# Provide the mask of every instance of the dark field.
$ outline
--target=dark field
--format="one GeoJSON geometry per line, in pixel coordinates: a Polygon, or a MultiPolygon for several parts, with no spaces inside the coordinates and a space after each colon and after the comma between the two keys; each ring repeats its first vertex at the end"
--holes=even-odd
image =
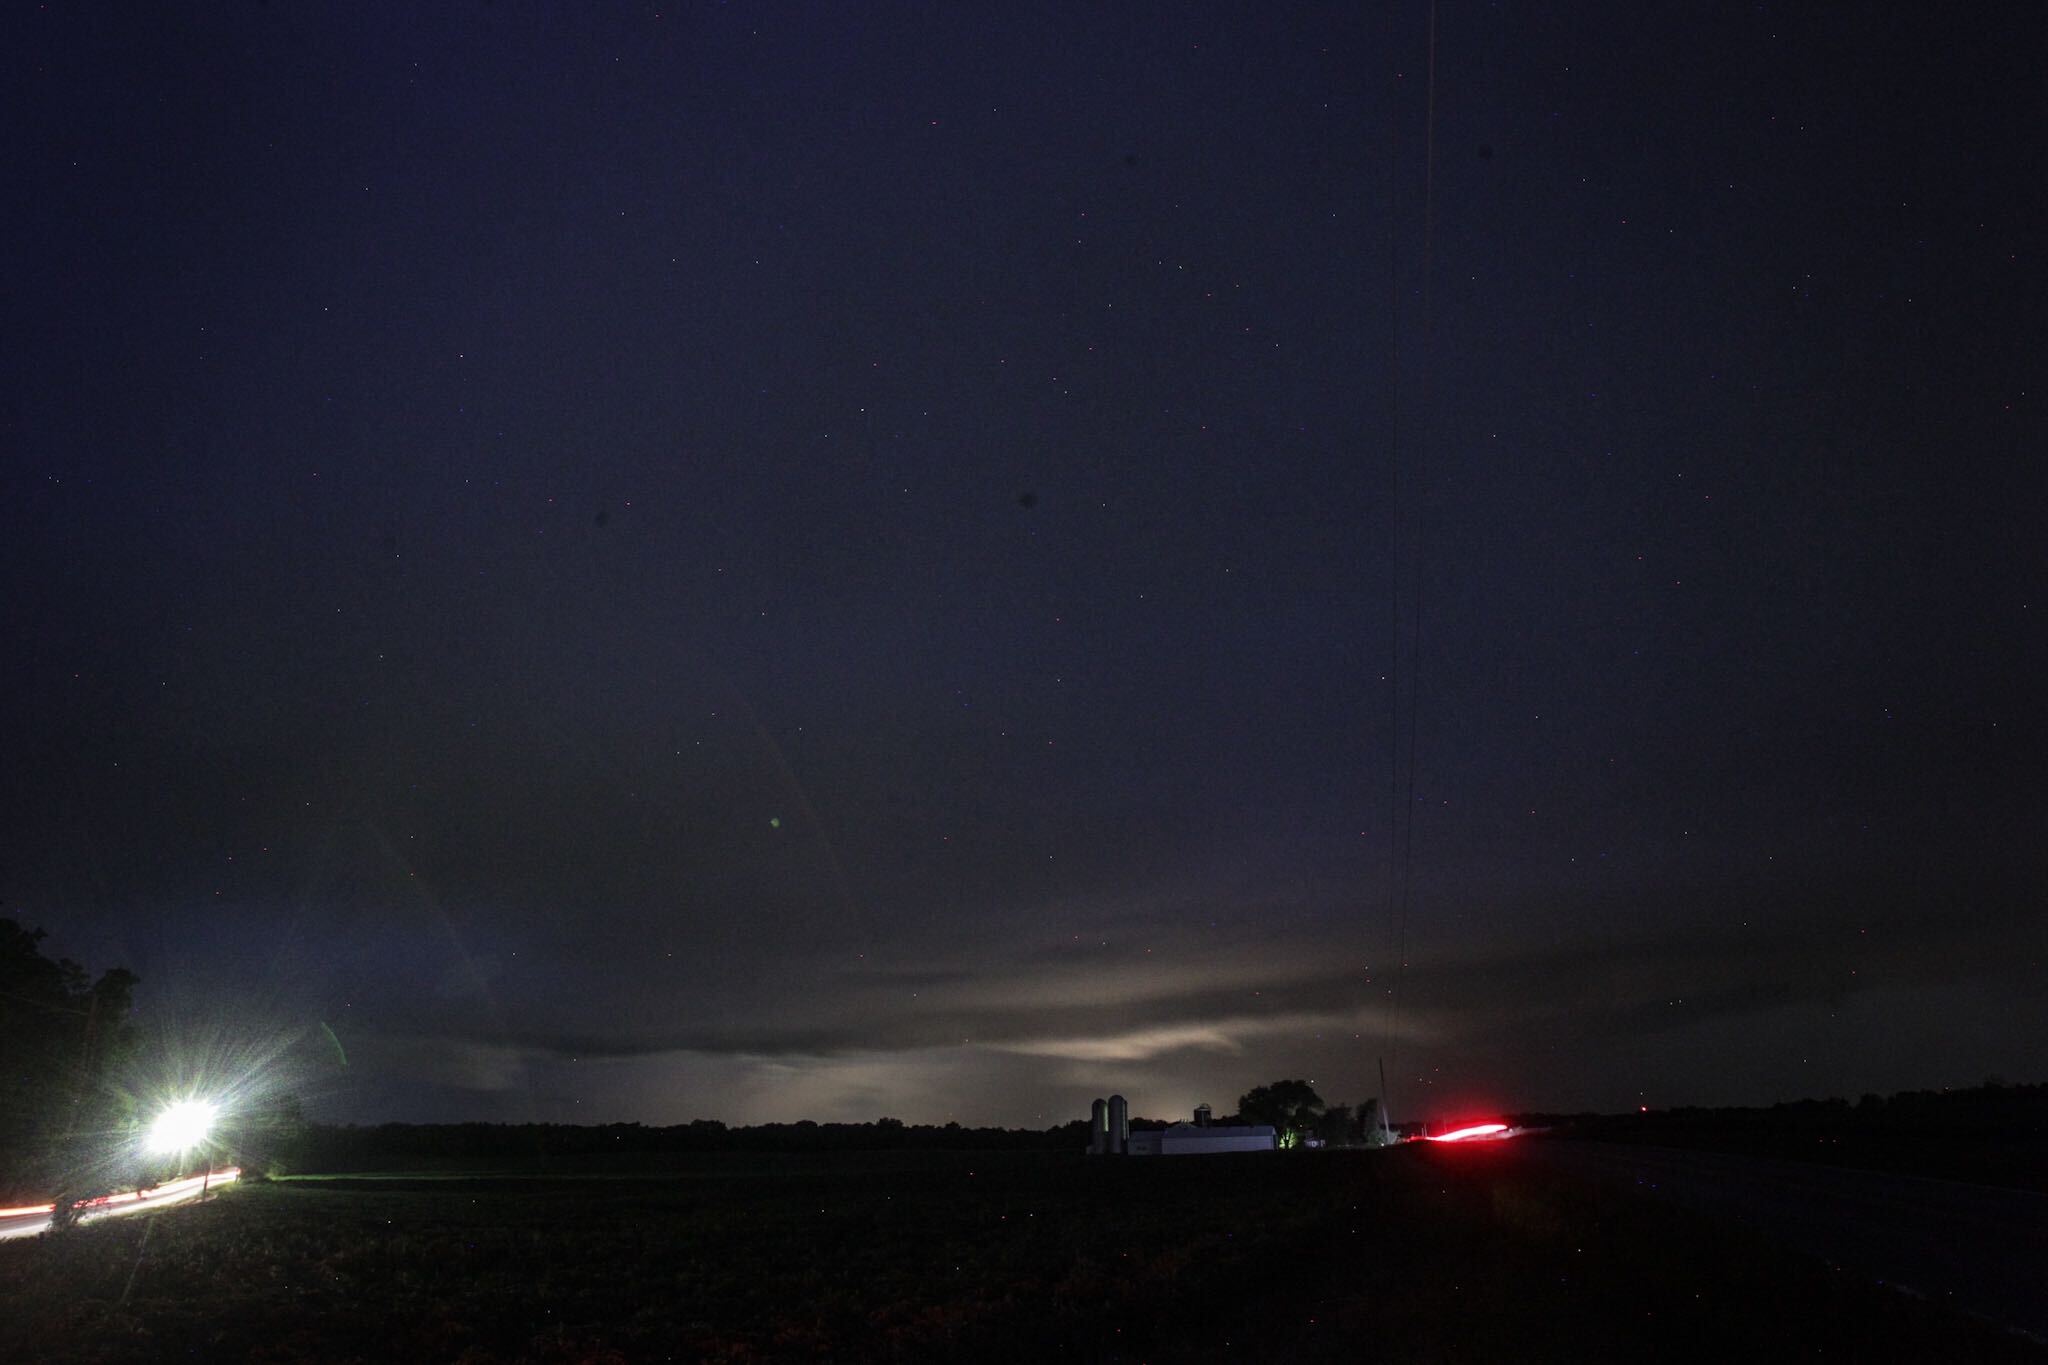
{"type": "Polygon", "coordinates": [[[1867,1095],[1854,1105],[1840,1099],[1788,1102],[1765,1108],[1682,1109],[1631,1114],[1531,1117],[1532,1125],[1556,1127],[1587,1139],[1698,1150],[2010,1187],[2048,1194],[2048,1085],[2012,1085],[1997,1081],[1959,1090],[1902,1092],[1886,1097],[1867,1095]]]}
{"type": "Polygon", "coordinates": [[[0,1244],[0,1359],[56,1361],[993,1359],[1176,1360],[1749,1358],[2042,1360],[2044,1352],[1999,1330],[1863,1282],[1689,1215],[1542,1171],[1505,1145],[1098,1163],[1043,1153],[897,1153],[752,1159],[732,1152],[542,1175],[443,1172],[246,1184],[197,1207],[106,1221],[68,1236],[0,1244]]]}

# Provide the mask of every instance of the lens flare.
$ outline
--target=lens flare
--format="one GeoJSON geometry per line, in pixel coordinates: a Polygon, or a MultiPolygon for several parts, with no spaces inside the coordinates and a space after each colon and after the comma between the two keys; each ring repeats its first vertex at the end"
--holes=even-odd
{"type": "Polygon", "coordinates": [[[188,1100],[172,1104],[161,1113],[151,1127],[148,1138],[149,1151],[161,1154],[181,1154],[199,1145],[205,1138],[217,1115],[217,1106],[202,1101],[188,1100]]]}

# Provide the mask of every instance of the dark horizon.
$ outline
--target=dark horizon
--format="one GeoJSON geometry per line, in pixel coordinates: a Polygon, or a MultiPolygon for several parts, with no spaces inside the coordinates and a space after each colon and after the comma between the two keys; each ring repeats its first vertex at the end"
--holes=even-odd
{"type": "Polygon", "coordinates": [[[1000,14],[900,6],[553,11],[505,2],[459,13],[41,11],[16,17],[7,49],[16,359],[0,500],[5,782],[0,913],[49,928],[51,952],[139,973],[138,1018],[195,1050],[276,1047],[314,1116],[339,1121],[874,1120],[1047,1128],[1115,1089],[1155,1115],[1302,1075],[1333,1103],[1373,1096],[1385,1054],[1396,1118],[1750,1103],[2048,1078],[2044,577],[2043,28],[2029,12],[1639,13],[1601,5],[1437,13],[1432,122],[1426,7],[1183,7],[1168,20],[1065,4],[1000,14]]]}

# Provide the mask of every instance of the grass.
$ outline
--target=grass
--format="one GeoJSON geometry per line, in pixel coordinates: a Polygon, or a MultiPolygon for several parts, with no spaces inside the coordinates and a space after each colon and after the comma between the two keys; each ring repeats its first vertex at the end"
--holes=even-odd
{"type": "Polygon", "coordinates": [[[1669,1209],[1530,1169],[1507,1143],[1496,1147],[1097,1163],[1044,1153],[908,1153],[588,1166],[570,1173],[398,1173],[247,1184],[197,1206],[107,1221],[63,1237],[0,1245],[0,1359],[59,1362],[385,1360],[601,1362],[651,1360],[1179,1360],[1749,1358],[2041,1360],[2029,1344],[1669,1209]]]}

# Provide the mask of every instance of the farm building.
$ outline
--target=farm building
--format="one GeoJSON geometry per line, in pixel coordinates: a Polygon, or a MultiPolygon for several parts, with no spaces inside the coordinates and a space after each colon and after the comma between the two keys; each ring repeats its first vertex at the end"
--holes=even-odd
{"type": "Polygon", "coordinates": [[[1129,1131],[1128,1108],[1122,1095],[1093,1102],[1089,1154],[1145,1156],[1190,1155],[1278,1150],[1276,1130],[1268,1125],[1218,1126],[1211,1124],[1209,1105],[1197,1107],[1192,1121],[1181,1121],[1163,1129],[1129,1131]]]}
{"type": "Polygon", "coordinates": [[[1127,1155],[1189,1155],[1231,1152],[1272,1151],[1277,1149],[1275,1129],[1267,1125],[1227,1126],[1201,1126],[1183,1120],[1165,1129],[1133,1132],[1129,1136],[1126,1148],[1127,1155]]]}

